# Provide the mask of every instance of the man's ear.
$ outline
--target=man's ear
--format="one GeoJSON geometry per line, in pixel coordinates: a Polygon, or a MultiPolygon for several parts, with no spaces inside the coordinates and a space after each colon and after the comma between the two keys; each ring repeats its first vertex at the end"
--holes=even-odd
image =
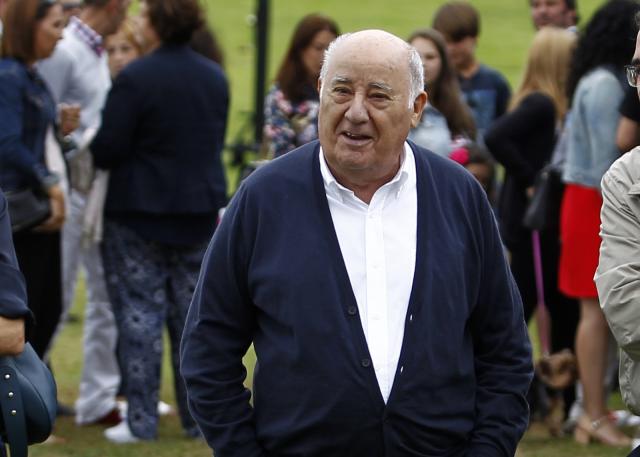
{"type": "Polygon", "coordinates": [[[411,127],[414,128],[419,124],[423,110],[428,100],[428,96],[425,91],[421,91],[415,99],[413,104],[412,113],[411,123],[411,127]]]}

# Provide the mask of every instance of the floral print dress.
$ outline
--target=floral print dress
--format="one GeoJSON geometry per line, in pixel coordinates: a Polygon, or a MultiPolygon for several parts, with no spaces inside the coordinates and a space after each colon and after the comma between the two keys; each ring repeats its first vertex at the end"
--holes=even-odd
{"type": "Polygon", "coordinates": [[[265,101],[265,122],[263,132],[263,136],[268,158],[276,158],[300,146],[318,138],[318,130],[317,123],[318,117],[319,101],[317,93],[314,89],[310,88],[308,98],[301,102],[295,103],[289,101],[276,83],[270,90],[265,101]]]}

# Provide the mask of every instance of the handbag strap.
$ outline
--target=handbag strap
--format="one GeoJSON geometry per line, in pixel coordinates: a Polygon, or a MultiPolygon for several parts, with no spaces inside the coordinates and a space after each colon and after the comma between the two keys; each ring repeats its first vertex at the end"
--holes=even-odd
{"type": "Polygon", "coordinates": [[[26,422],[21,392],[16,372],[14,368],[6,364],[0,366],[0,409],[1,409],[11,457],[27,457],[28,453],[28,445],[26,429],[26,422]]]}

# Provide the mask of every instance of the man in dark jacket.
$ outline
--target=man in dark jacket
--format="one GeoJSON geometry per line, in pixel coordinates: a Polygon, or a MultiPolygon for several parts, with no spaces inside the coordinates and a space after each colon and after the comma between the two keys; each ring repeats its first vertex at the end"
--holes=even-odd
{"type": "Polygon", "coordinates": [[[495,222],[484,192],[473,177],[456,164],[405,141],[411,126],[416,126],[426,101],[420,57],[402,39],[382,31],[369,30],[339,37],[327,51],[320,79],[319,142],[310,143],[257,170],[238,190],[210,244],[187,319],[181,347],[182,374],[187,385],[190,410],[216,456],[324,456],[365,457],[418,455],[461,456],[512,456],[528,422],[528,410],[525,398],[532,374],[531,353],[518,292],[506,264],[495,222]],[[251,407],[241,358],[253,342],[257,358],[251,407]]]}

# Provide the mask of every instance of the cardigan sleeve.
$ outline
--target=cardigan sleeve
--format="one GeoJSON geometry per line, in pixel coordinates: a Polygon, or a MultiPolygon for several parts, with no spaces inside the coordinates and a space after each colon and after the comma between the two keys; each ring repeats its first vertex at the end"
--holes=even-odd
{"type": "Polygon", "coordinates": [[[515,109],[497,120],[486,134],[485,143],[497,161],[505,167],[506,171],[517,179],[525,188],[533,185],[537,171],[524,155],[529,148],[522,144],[523,139],[529,138],[532,132],[541,128],[541,124],[548,123],[549,119],[555,119],[555,110],[551,99],[541,94],[532,94],[524,99],[515,109]]]}
{"type": "Polygon", "coordinates": [[[7,318],[15,318],[30,317],[30,312],[27,306],[27,299],[25,282],[23,277],[19,270],[12,242],[11,231],[6,200],[0,190],[0,315],[7,318]]]}
{"type": "Polygon", "coordinates": [[[531,348],[523,315],[523,308],[517,287],[508,267],[494,217],[485,197],[476,193],[477,206],[480,210],[480,226],[478,230],[483,240],[480,249],[482,257],[482,275],[477,303],[472,313],[470,323],[474,347],[474,359],[476,378],[476,423],[471,435],[466,455],[470,457],[514,456],[518,444],[528,425],[529,412],[526,397],[533,374],[531,348]]]}
{"type": "Polygon", "coordinates": [[[255,325],[253,305],[249,297],[246,261],[247,239],[243,233],[243,216],[245,205],[245,186],[242,186],[232,201],[215,233],[204,259],[200,276],[187,317],[181,344],[181,372],[187,387],[189,409],[209,444],[217,457],[261,457],[266,455],[257,441],[249,390],[243,385],[247,372],[241,361],[252,341],[255,325]]]}

